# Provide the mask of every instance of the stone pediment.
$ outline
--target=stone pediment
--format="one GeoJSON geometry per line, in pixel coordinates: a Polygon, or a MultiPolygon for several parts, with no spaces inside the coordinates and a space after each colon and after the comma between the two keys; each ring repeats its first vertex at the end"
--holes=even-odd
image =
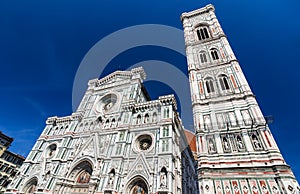
{"type": "Polygon", "coordinates": [[[139,175],[140,175],[144,176],[148,181],[151,177],[150,175],[152,170],[151,169],[143,153],[140,153],[133,164],[129,170],[127,177],[129,180],[132,177],[139,175]]]}
{"type": "Polygon", "coordinates": [[[92,135],[87,141],[83,143],[83,141],[77,145],[75,145],[75,146],[74,154],[75,160],[83,157],[87,157],[94,158],[96,161],[97,157],[98,147],[96,145],[96,136],[92,135]]]}

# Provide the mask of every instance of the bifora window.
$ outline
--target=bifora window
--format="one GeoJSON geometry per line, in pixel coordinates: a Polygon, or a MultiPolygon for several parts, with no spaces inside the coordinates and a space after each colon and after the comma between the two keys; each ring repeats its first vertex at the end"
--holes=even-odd
{"type": "Polygon", "coordinates": [[[214,48],[210,50],[211,54],[213,60],[218,60],[219,59],[218,50],[214,48]]]}
{"type": "Polygon", "coordinates": [[[203,26],[199,27],[197,30],[196,28],[196,32],[198,39],[198,40],[202,40],[210,38],[209,37],[209,32],[206,26],[203,26]]]}
{"type": "Polygon", "coordinates": [[[202,63],[206,63],[207,61],[207,59],[205,51],[201,51],[199,54],[201,64],[202,63]]]}
{"type": "Polygon", "coordinates": [[[215,92],[213,81],[213,79],[211,78],[207,78],[205,81],[206,88],[208,93],[212,93],[215,92]]]}
{"type": "Polygon", "coordinates": [[[223,75],[219,76],[219,82],[222,90],[229,90],[230,88],[228,81],[228,80],[227,76],[223,75]]]}

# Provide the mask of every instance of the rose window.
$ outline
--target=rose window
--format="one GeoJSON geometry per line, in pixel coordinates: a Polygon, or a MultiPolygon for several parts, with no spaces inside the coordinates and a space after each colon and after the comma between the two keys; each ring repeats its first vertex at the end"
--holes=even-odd
{"type": "Polygon", "coordinates": [[[149,135],[142,135],[138,137],[137,140],[137,146],[139,149],[140,150],[147,150],[151,147],[152,143],[152,137],[149,135]]]}

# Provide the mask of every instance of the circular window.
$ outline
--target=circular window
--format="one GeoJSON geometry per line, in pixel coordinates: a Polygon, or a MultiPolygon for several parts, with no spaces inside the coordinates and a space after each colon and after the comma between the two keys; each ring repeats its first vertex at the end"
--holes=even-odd
{"type": "Polygon", "coordinates": [[[109,94],[102,97],[97,106],[96,109],[99,112],[107,112],[111,110],[114,106],[116,104],[117,100],[118,99],[116,94],[109,94]]]}
{"type": "Polygon", "coordinates": [[[151,136],[147,134],[145,135],[140,135],[137,139],[137,148],[140,150],[149,150],[152,145],[153,141],[151,136]]]}

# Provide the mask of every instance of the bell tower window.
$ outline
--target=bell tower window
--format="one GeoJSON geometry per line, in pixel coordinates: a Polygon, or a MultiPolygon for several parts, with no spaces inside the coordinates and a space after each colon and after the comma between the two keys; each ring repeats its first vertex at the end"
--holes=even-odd
{"type": "Polygon", "coordinates": [[[220,58],[218,54],[218,50],[216,49],[210,49],[210,53],[213,60],[216,60],[220,59],[220,58]]]}
{"type": "Polygon", "coordinates": [[[202,63],[206,63],[207,61],[206,53],[203,51],[202,50],[199,54],[201,64],[202,63]]]}
{"type": "Polygon", "coordinates": [[[223,75],[219,76],[219,82],[222,90],[229,90],[230,88],[228,81],[228,80],[227,76],[223,75]]]}
{"type": "Polygon", "coordinates": [[[210,52],[211,50],[211,55],[213,60],[218,60],[219,59],[218,50],[216,49],[211,49],[210,52]]]}
{"type": "Polygon", "coordinates": [[[206,79],[205,83],[206,87],[208,93],[212,93],[215,92],[213,81],[211,78],[207,78],[209,79],[206,79]]]}
{"type": "Polygon", "coordinates": [[[207,39],[210,37],[209,34],[208,28],[206,26],[203,26],[199,27],[197,30],[196,28],[196,32],[198,39],[198,40],[202,40],[207,39]]]}

